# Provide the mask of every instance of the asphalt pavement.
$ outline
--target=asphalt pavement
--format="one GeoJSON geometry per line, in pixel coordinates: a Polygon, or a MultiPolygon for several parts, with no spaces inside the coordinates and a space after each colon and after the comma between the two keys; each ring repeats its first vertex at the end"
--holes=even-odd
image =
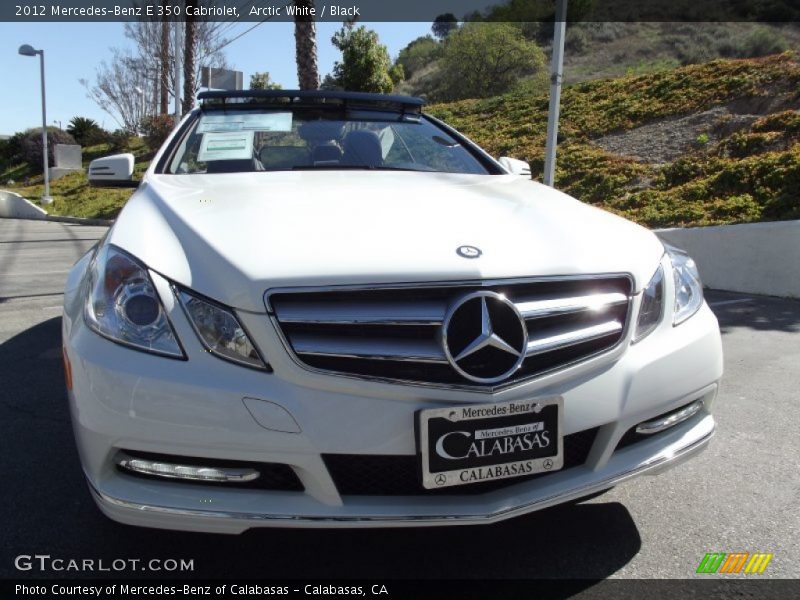
{"type": "Polygon", "coordinates": [[[706,295],[722,326],[726,373],[715,405],[718,433],[706,453],[656,478],[640,478],[583,504],[552,509],[492,526],[388,530],[256,530],[237,536],[169,532],[116,525],[95,508],[83,480],[73,440],[64,390],[60,350],[60,295],[68,268],[103,235],[105,228],[46,222],[0,219],[0,500],[3,511],[0,544],[0,577],[98,577],[98,573],[19,572],[13,559],[22,554],[46,554],[67,559],[194,559],[194,576],[203,577],[535,578],[539,577],[616,578],[691,578],[706,552],[767,552],[775,555],[762,577],[800,577],[800,301],[711,291],[706,295]]]}

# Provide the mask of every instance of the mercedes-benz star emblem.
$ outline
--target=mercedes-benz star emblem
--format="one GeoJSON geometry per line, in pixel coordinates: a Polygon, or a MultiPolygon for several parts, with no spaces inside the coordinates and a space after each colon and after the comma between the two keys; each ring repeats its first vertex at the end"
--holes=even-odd
{"type": "Polygon", "coordinates": [[[459,256],[470,259],[477,258],[482,255],[482,251],[478,248],[474,246],[468,245],[462,245],[457,248],[456,251],[459,256]]]}
{"type": "Polygon", "coordinates": [[[550,459],[546,459],[543,463],[543,465],[544,469],[549,470],[551,469],[553,465],[553,461],[550,459]]]}
{"type": "Polygon", "coordinates": [[[490,291],[477,291],[462,297],[454,303],[448,311],[442,326],[442,345],[448,361],[459,374],[472,381],[482,383],[494,383],[506,379],[518,369],[525,357],[528,335],[524,320],[515,306],[503,295],[490,291]]]}
{"type": "Polygon", "coordinates": [[[438,474],[435,478],[435,483],[440,486],[444,485],[446,482],[446,476],[442,474],[438,474]]]}

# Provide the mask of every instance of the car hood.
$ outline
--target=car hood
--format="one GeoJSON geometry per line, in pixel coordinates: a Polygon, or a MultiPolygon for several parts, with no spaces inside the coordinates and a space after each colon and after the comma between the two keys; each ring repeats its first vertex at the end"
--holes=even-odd
{"type": "Polygon", "coordinates": [[[478,279],[630,272],[638,291],[650,280],[664,249],[652,232],[614,215],[579,202],[555,190],[519,176],[498,176],[379,171],[297,171],[203,175],[150,175],[126,205],[112,230],[109,241],[135,255],[157,273],[224,303],[245,310],[264,312],[263,292],[274,287],[478,279]],[[483,252],[479,258],[466,259],[455,252],[461,245],[477,246],[483,252]]]}

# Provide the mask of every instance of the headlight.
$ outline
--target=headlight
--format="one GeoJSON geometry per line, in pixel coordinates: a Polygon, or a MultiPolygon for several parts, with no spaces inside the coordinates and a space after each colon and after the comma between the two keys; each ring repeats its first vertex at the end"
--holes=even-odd
{"type": "Polygon", "coordinates": [[[694,315],[700,308],[703,302],[703,292],[701,280],[695,262],[686,252],[671,246],[664,245],[671,261],[674,278],[675,292],[675,299],[673,325],[678,325],[694,315]]]}
{"type": "Polygon", "coordinates": [[[139,350],[176,358],[185,358],[146,268],[130,255],[111,245],[106,245],[99,249],[91,263],[89,271],[89,288],[84,308],[85,321],[90,328],[99,334],[112,340],[139,350]]]}
{"type": "Polygon", "coordinates": [[[201,298],[182,289],[176,289],[176,293],[194,329],[202,343],[208,351],[221,358],[247,366],[264,370],[268,368],[256,349],[250,338],[232,311],[207,299],[201,298]]]}
{"type": "Polygon", "coordinates": [[[664,305],[664,276],[663,267],[659,266],[652,278],[643,292],[642,299],[639,310],[639,314],[633,340],[635,342],[639,341],[651,333],[656,327],[662,318],[664,305]]]}

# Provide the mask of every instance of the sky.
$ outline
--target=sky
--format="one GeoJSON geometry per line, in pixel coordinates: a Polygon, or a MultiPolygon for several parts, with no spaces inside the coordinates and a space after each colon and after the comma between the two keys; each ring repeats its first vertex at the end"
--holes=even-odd
{"type": "MultiPolygon", "coordinates": [[[[120,126],[87,97],[86,89],[78,82],[83,78],[92,81],[99,62],[111,59],[110,47],[126,48],[130,44],[124,36],[122,23],[17,23],[1,22],[0,27],[0,88],[4,92],[0,101],[0,135],[9,135],[26,128],[42,126],[39,58],[18,55],[18,47],[24,43],[45,51],[45,67],[48,125],[65,127],[73,116],[91,117],[108,130],[116,129],[120,126]]],[[[294,25],[290,22],[266,22],[232,43],[225,49],[229,64],[237,70],[243,71],[245,86],[249,83],[250,75],[257,71],[268,71],[272,79],[287,89],[297,88],[296,66],[294,59],[294,25]]],[[[377,32],[393,59],[408,42],[430,32],[430,22],[396,23],[362,23],[377,32]]],[[[321,77],[330,72],[341,53],[329,43],[333,33],[341,27],[341,23],[317,22],[317,35],[319,70],[321,77]]],[[[229,40],[251,27],[253,23],[243,22],[234,26],[226,36],[229,40]]]]}

